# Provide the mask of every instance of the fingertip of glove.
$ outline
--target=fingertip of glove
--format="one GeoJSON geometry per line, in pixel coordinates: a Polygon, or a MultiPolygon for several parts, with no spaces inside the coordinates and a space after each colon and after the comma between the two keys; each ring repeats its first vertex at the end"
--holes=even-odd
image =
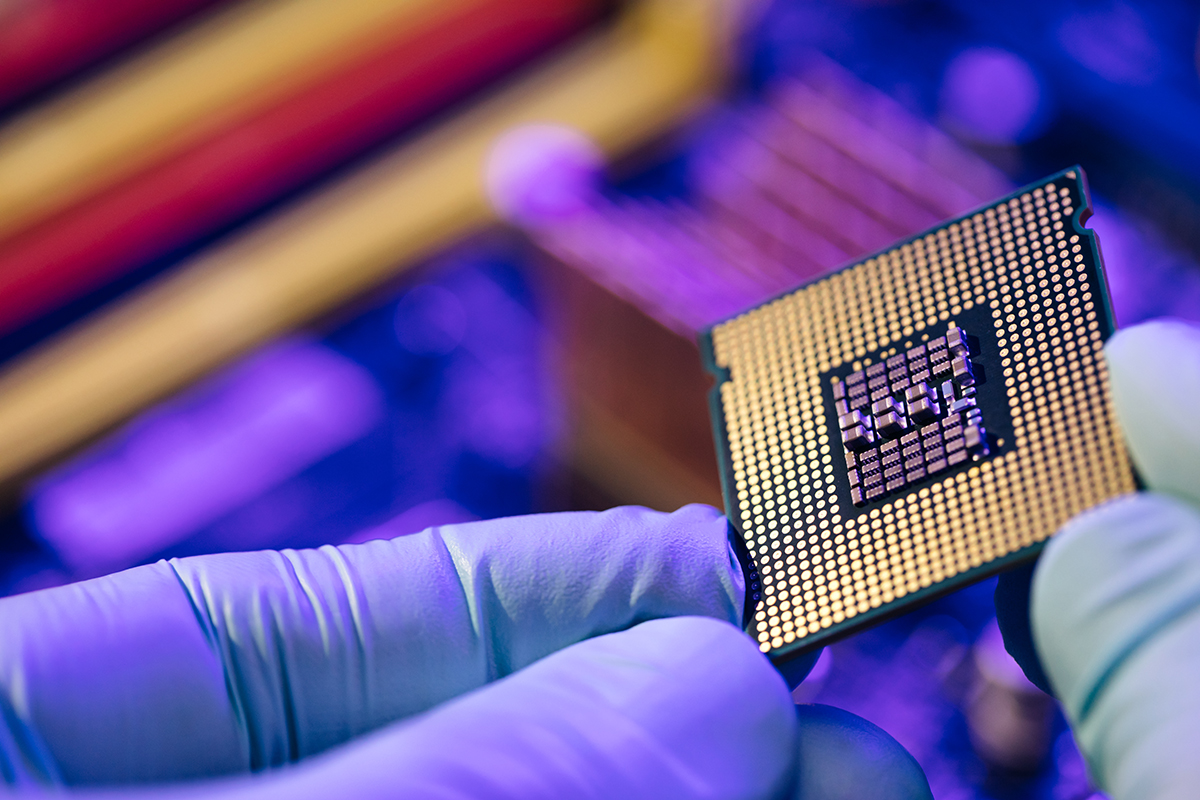
{"type": "Polygon", "coordinates": [[[1120,331],[1104,347],[1109,367],[1114,405],[1133,460],[1148,488],[1200,503],[1200,419],[1194,415],[1194,399],[1200,392],[1200,328],[1178,320],[1163,319],[1146,323],[1120,331]]]}
{"type": "Polygon", "coordinates": [[[1122,363],[1165,349],[1172,350],[1182,347],[1200,351],[1200,327],[1184,320],[1172,318],[1161,318],[1148,321],[1119,330],[1112,335],[1105,346],[1106,355],[1110,358],[1122,363]]]}
{"type": "Polygon", "coordinates": [[[933,800],[926,776],[916,759],[887,732],[870,722],[847,711],[819,704],[796,705],[798,727],[796,780],[790,798],[794,800],[848,800],[869,797],[878,800],[933,800]]]}

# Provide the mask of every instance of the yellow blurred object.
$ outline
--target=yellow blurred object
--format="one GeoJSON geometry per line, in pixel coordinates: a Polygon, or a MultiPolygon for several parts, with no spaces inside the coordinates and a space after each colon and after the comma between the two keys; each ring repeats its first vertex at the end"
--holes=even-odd
{"type": "Polygon", "coordinates": [[[538,121],[576,126],[611,155],[618,155],[662,132],[708,97],[722,71],[726,6],[712,0],[648,0],[627,10],[614,26],[452,120],[364,168],[334,187],[186,264],[100,318],[80,325],[11,366],[0,378],[0,483],[15,479],[97,435],[151,403],[267,339],[324,314],[392,276],[436,248],[495,218],[484,193],[484,164],[493,141],[512,126],[538,121]]]}
{"type": "Polygon", "coordinates": [[[174,150],[198,140],[245,111],[286,94],[356,56],[377,39],[393,34],[397,26],[412,27],[462,0],[338,0],[249,0],[237,3],[145,53],[0,128],[0,236],[10,232],[174,150]]]}

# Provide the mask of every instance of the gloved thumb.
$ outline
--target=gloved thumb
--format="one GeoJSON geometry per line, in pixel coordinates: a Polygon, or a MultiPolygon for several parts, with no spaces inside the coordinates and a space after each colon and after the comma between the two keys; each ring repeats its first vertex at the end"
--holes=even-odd
{"type": "MultiPolygon", "coordinates": [[[[1200,392],[1200,328],[1177,320],[1156,320],[1117,332],[1105,346],[1114,405],[1133,460],[1147,489],[1181,499],[1200,509],[1200,418],[1194,412],[1195,399],[1200,392]]],[[[1045,676],[1044,662],[1050,657],[1044,650],[1039,656],[1030,628],[1029,592],[1034,571],[1033,564],[1001,574],[996,591],[997,615],[1007,648],[1024,670],[1030,680],[1044,690],[1052,691],[1045,676]]]]}
{"type": "Polygon", "coordinates": [[[1143,494],[1120,499],[1075,518],[1047,545],[1033,579],[1031,613],[1034,638],[1055,693],[1060,698],[1098,785],[1116,800],[1194,797],[1200,782],[1200,760],[1194,756],[1200,743],[1200,682],[1196,678],[1196,665],[1200,663],[1200,514],[1188,504],[1163,495],[1143,494]]]}
{"type": "Polygon", "coordinates": [[[559,651],[514,674],[417,716],[293,766],[246,778],[95,794],[111,800],[252,800],[389,797],[488,800],[511,798],[637,798],[781,800],[849,800],[867,796],[881,800],[928,800],[931,796],[921,769],[894,739],[862,718],[825,706],[794,706],[784,682],[748,637],[727,623],[697,616],[648,621],[625,631],[592,638],[559,651]]]}
{"type": "MultiPolygon", "coordinates": [[[[241,800],[315,800],[319,798],[437,798],[441,800],[530,800],[566,798],[679,798],[772,800],[788,789],[797,732],[794,707],[784,682],[745,634],[727,623],[697,616],[649,621],[622,632],[595,637],[552,654],[522,670],[419,715],[292,766],[253,777],[191,785],[153,794],[155,798],[241,800]]],[[[110,798],[145,797],[136,791],[103,795],[110,798]]]]}

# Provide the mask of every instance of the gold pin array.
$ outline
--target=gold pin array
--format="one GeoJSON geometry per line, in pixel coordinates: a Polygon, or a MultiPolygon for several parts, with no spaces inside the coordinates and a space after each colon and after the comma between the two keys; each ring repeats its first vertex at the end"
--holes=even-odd
{"type": "Polygon", "coordinates": [[[764,652],[777,651],[822,631],[838,632],[857,616],[1041,542],[1076,513],[1135,488],[1134,476],[1112,411],[1102,350],[1107,318],[1097,256],[1087,236],[1075,230],[1071,218],[1084,201],[1081,179],[1072,171],[717,325],[711,332],[713,360],[730,375],[718,388],[728,457],[728,510],[761,575],[761,596],[748,628],[764,652]],[[845,473],[835,468],[834,454],[841,446],[838,428],[820,388],[824,374],[848,363],[858,369],[976,306],[989,309],[999,347],[988,363],[990,381],[1002,380],[1016,439],[1001,452],[938,480],[927,481],[862,514],[842,503],[835,486],[845,473]]]}

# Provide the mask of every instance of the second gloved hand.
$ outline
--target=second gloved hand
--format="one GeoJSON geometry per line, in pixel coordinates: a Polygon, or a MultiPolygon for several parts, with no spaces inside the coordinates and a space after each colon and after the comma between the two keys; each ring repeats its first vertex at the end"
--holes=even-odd
{"type": "MultiPolygon", "coordinates": [[[[1075,518],[1049,542],[1033,574],[1028,617],[1019,611],[1008,618],[1006,643],[1034,681],[1045,681],[1061,701],[1097,784],[1116,800],[1160,800],[1195,797],[1200,791],[1200,679],[1200,439],[1200,417],[1196,412],[1200,389],[1200,330],[1180,322],[1155,322],[1118,332],[1106,347],[1116,407],[1134,462],[1149,491],[1115,501],[1075,518]],[[1020,630],[1024,620],[1030,621],[1040,667],[1028,646],[1028,630],[1020,630]]],[[[1012,579],[997,592],[998,607],[1020,595],[1019,581],[1012,579]]]]}

